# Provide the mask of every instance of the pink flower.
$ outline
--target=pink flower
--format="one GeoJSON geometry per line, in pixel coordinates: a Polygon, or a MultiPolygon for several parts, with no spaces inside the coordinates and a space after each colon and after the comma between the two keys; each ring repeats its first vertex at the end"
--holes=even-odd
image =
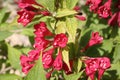
{"type": "Polygon", "coordinates": [[[37,37],[43,37],[52,35],[52,34],[47,28],[47,26],[45,22],[41,22],[38,24],[34,25],[35,32],[34,32],[37,37]]]}
{"type": "Polygon", "coordinates": [[[73,64],[73,60],[71,60],[69,61],[70,67],[72,69],[69,69],[66,63],[63,63],[63,69],[68,76],[70,74],[74,72],[72,72],[73,64]]]}
{"type": "Polygon", "coordinates": [[[29,63],[33,61],[27,57],[28,56],[22,55],[20,57],[20,61],[22,68],[22,73],[23,71],[26,75],[29,71],[33,66],[34,65],[29,63]]]}
{"type": "Polygon", "coordinates": [[[80,7],[78,6],[76,6],[75,5],[74,10],[78,12],[79,13],[74,16],[79,20],[84,21],[87,19],[82,15],[80,15],[80,7]]]}
{"type": "Polygon", "coordinates": [[[110,61],[109,58],[105,57],[101,58],[98,58],[99,62],[98,75],[98,80],[100,80],[105,70],[111,67],[110,61]]]}
{"type": "Polygon", "coordinates": [[[34,61],[34,60],[38,60],[39,58],[40,52],[37,50],[31,50],[28,54],[28,58],[34,61]]]}
{"type": "Polygon", "coordinates": [[[75,15],[75,16],[78,20],[85,21],[86,19],[84,16],[80,15],[75,15]]]}
{"type": "Polygon", "coordinates": [[[22,66],[22,73],[23,71],[26,75],[34,65],[35,64],[24,64],[26,65],[22,66]]]}
{"type": "Polygon", "coordinates": [[[87,75],[92,79],[90,80],[94,80],[94,75],[97,70],[99,66],[99,62],[98,59],[94,58],[91,58],[85,61],[86,67],[85,71],[87,75]]]}
{"type": "Polygon", "coordinates": [[[72,9],[78,12],[80,11],[80,7],[78,6],[76,6],[72,9]]]}
{"type": "Polygon", "coordinates": [[[84,48],[80,51],[83,52],[89,48],[90,47],[94,45],[102,43],[103,39],[104,38],[100,36],[99,33],[100,32],[92,32],[92,35],[88,43],[85,47],[86,48],[84,48]]]}
{"type": "Polygon", "coordinates": [[[24,25],[25,26],[29,23],[31,22],[35,15],[35,13],[31,11],[23,10],[21,11],[19,11],[18,14],[19,15],[21,16],[18,18],[18,23],[20,23],[24,25]]]}
{"type": "Polygon", "coordinates": [[[50,79],[51,75],[53,71],[52,69],[51,71],[50,71],[46,74],[46,78],[49,79],[50,79]]]}
{"type": "Polygon", "coordinates": [[[45,52],[43,52],[42,58],[42,62],[45,69],[50,68],[52,66],[53,62],[53,57],[52,59],[53,50],[55,49],[51,49],[45,52]]]}
{"type": "Polygon", "coordinates": [[[46,10],[47,11],[41,11],[40,13],[44,16],[50,16],[52,14],[50,12],[46,10]]]}
{"type": "Polygon", "coordinates": [[[104,38],[100,36],[99,33],[100,32],[92,32],[92,37],[90,39],[88,44],[90,45],[88,46],[93,46],[93,45],[102,43],[103,39],[104,38]]]}
{"type": "Polygon", "coordinates": [[[68,40],[67,36],[63,33],[59,34],[57,34],[54,38],[53,46],[55,47],[59,47],[64,48],[66,45],[68,41],[68,40]]]}
{"type": "Polygon", "coordinates": [[[101,5],[102,0],[87,0],[86,5],[89,5],[90,11],[92,11],[96,12],[98,7],[99,7],[100,3],[101,5]]]}
{"type": "Polygon", "coordinates": [[[33,47],[39,51],[44,50],[47,46],[49,43],[49,41],[44,39],[45,38],[35,37],[35,42],[33,46],[33,47]]]}
{"type": "Polygon", "coordinates": [[[59,70],[61,70],[63,65],[62,58],[62,54],[59,50],[59,52],[55,60],[54,61],[53,65],[54,69],[59,70]]]}
{"type": "Polygon", "coordinates": [[[111,4],[111,0],[108,0],[104,5],[100,6],[97,12],[100,17],[107,18],[112,15],[111,8],[110,9],[111,4]]]}
{"type": "Polygon", "coordinates": [[[110,19],[109,18],[108,24],[112,26],[116,25],[117,24],[118,16],[120,12],[115,12],[117,13],[114,13],[110,19]]]}
{"type": "Polygon", "coordinates": [[[103,74],[106,69],[110,68],[110,62],[109,58],[105,57],[101,57],[103,58],[90,58],[86,60],[85,61],[86,66],[85,71],[87,75],[92,79],[90,80],[94,80],[94,76],[97,70],[98,72],[98,80],[100,80],[103,74]]]}
{"type": "Polygon", "coordinates": [[[18,4],[20,8],[24,8],[28,6],[31,6],[32,4],[36,4],[35,0],[18,0],[18,4]]]}

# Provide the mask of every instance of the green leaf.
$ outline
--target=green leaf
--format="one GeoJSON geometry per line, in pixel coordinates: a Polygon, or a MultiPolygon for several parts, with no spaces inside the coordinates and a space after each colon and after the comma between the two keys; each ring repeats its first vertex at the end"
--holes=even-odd
{"type": "Polygon", "coordinates": [[[37,2],[49,10],[53,12],[55,7],[55,0],[36,0],[37,2]]]}
{"type": "Polygon", "coordinates": [[[61,10],[59,10],[56,15],[57,18],[63,17],[76,14],[77,12],[75,10],[63,9],[61,10]]]}
{"type": "Polygon", "coordinates": [[[69,62],[69,52],[67,50],[63,50],[62,52],[62,56],[63,60],[67,65],[69,69],[70,70],[71,70],[69,62]]]}
{"type": "Polygon", "coordinates": [[[34,66],[30,71],[28,74],[24,79],[25,80],[46,80],[45,73],[42,62],[42,54],[39,59],[34,66]]]}
{"type": "Polygon", "coordinates": [[[34,36],[33,31],[35,29],[29,28],[24,28],[22,32],[22,34],[29,36],[34,36]]]}
{"type": "Polygon", "coordinates": [[[12,32],[6,31],[0,31],[0,41],[2,41],[11,35],[12,35],[12,32]]]}
{"type": "Polygon", "coordinates": [[[56,28],[55,33],[57,34],[61,33],[65,33],[67,31],[65,29],[66,25],[65,21],[58,21],[56,25],[56,28]]]}
{"type": "Polygon", "coordinates": [[[115,62],[120,61],[120,44],[117,44],[115,48],[115,51],[113,55],[114,61],[114,63],[117,63],[115,62]]]}
{"type": "Polygon", "coordinates": [[[110,40],[103,40],[102,46],[99,48],[98,49],[98,50],[102,56],[104,53],[104,52],[109,53],[112,51],[113,45],[113,40],[109,39],[110,40]]]}
{"type": "Polygon", "coordinates": [[[8,44],[7,43],[8,49],[8,58],[12,67],[16,68],[14,69],[19,69],[20,71],[21,67],[20,62],[20,58],[21,52],[18,50],[12,47],[8,44]]]}
{"type": "Polygon", "coordinates": [[[82,66],[82,62],[79,58],[78,60],[77,71],[78,72],[79,72],[82,66]]]}
{"type": "Polygon", "coordinates": [[[0,25],[3,21],[4,20],[8,17],[4,15],[7,13],[6,12],[6,8],[4,8],[0,10],[0,25]]]}
{"type": "Polygon", "coordinates": [[[66,18],[66,30],[69,36],[69,42],[73,42],[74,44],[75,40],[76,32],[78,25],[78,24],[77,20],[73,17],[74,18],[66,18]]]}
{"type": "MultiPolygon", "coordinates": [[[[117,73],[117,75],[119,78],[120,80],[120,61],[117,62],[113,64],[111,64],[111,66],[110,70],[114,71],[114,69],[117,73]]],[[[114,75],[113,73],[112,77],[114,75]]]]}
{"type": "Polygon", "coordinates": [[[84,71],[84,70],[78,73],[75,73],[67,76],[67,75],[64,74],[64,76],[65,80],[78,80],[81,76],[84,71]]]}
{"type": "Polygon", "coordinates": [[[14,74],[0,74],[0,80],[22,80],[22,77],[18,76],[14,74]]]}
{"type": "Polygon", "coordinates": [[[67,8],[72,9],[73,9],[79,0],[66,0],[66,4],[67,8]]]}

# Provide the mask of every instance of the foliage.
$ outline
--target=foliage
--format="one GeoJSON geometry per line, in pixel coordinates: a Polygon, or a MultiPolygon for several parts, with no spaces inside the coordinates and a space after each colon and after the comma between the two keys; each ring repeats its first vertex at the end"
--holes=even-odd
{"type": "MultiPolygon", "coordinates": [[[[119,26],[115,25],[114,26],[108,25],[107,20],[107,19],[102,18],[98,17],[98,15],[91,12],[89,10],[87,6],[79,4],[79,0],[36,0],[36,3],[32,3],[32,4],[28,2],[28,4],[36,9],[36,13],[32,19],[25,25],[21,25],[17,23],[17,19],[20,19],[21,14],[14,19],[15,20],[10,23],[6,22],[9,18],[10,12],[7,12],[7,8],[4,8],[0,9],[0,56],[4,57],[5,55],[6,59],[2,58],[0,58],[0,65],[6,64],[6,67],[12,67],[13,70],[18,70],[20,74],[21,75],[11,74],[7,70],[5,73],[0,71],[0,80],[48,80],[80,80],[89,80],[93,79],[88,75],[86,77],[86,68],[88,64],[87,64],[86,60],[88,60],[94,58],[99,59],[97,58],[108,57],[110,60],[111,64],[111,68],[107,68],[105,69],[106,71],[101,79],[102,80],[120,80],[120,69],[119,71],[120,63],[120,54],[119,50],[120,46],[120,33],[119,26]],[[49,44],[41,49],[39,48],[38,58],[35,57],[33,60],[29,61],[29,64],[32,64],[32,66],[33,67],[27,66],[31,68],[27,69],[26,69],[28,73],[23,76],[24,73],[23,68],[24,68],[22,63],[21,56],[23,55],[27,58],[23,59],[26,60],[28,59],[25,59],[30,57],[30,51],[34,50],[38,50],[38,46],[37,48],[35,47],[38,40],[34,37],[38,37],[42,38],[46,38],[44,39],[48,40],[49,44]],[[31,46],[24,46],[19,45],[11,46],[10,42],[7,42],[6,39],[7,38],[14,34],[19,30],[21,31],[17,33],[23,35],[28,36],[30,42],[33,47],[31,46]],[[40,35],[34,32],[40,31],[35,27],[36,24],[40,25],[40,22],[43,22],[47,25],[44,27],[48,28],[44,30],[48,31],[40,37],[42,35],[40,35]],[[98,38],[102,40],[94,44],[90,43],[90,40],[92,40],[93,34],[98,34],[95,32],[99,33],[97,37],[98,38]],[[44,54],[48,55],[47,58],[49,55],[48,63],[51,59],[52,66],[51,64],[47,65],[50,68],[45,68],[45,63],[46,63],[43,58],[44,54]],[[50,49],[55,49],[52,53],[52,59],[49,58],[51,58],[51,54],[47,54],[46,50],[47,51],[52,50],[50,49]],[[78,11],[73,8],[77,5],[81,6],[80,10],[78,11]],[[55,61],[56,62],[57,62],[58,60],[57,67],[56,69],[55,61]],[[61,34],[61,33],[65,35],[63,36],[57,36],[61,34]],[[75,16],[79,15],[80,17],[79,19],[75,16]],[[83,16],[87,20],[82,20],[83,16]],[[84,15],[79,14],[81,13],[82,11],[84,15]],[[55,43],[55,40],[59,42],[55,43]],[[64,39],[64,41],[61,40],[64,39]],[[63,43],[58,43],[61,42],[63,43]],[[81,18],[82,15],[82,19],[81,18]]],[[[22,10],[27,9],[25,8],[19,6],[22,10]]],[[[99,76],[99,73],[95,75],[97,80],[97,76],[99,76]]],[[[39,44],[40,48],[43,44],[39,44]]],[[[99,72],[99,70],[97,67],[97,72],[99,72]]],[[[115,4],[119,0],[116,0],[115,4]]],[[[25,3],[19,2],[25,5],[25,3]]],[[[2,66],[0,66],[0,67],[2,71],[2,66]]],[[[21,22],[18,23],[25,23],[21,21],[21,22]]],[[[34,54],[36,54],[35,51],[34,54]]]]}

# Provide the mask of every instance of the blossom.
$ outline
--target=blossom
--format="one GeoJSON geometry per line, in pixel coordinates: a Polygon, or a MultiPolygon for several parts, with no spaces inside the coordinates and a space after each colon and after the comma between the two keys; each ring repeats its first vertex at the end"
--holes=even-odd
{"type": "Polygon", "coordinates": [[[97,58],[90,58],[86,60],[85,61],[86,66],[85,71],[87,75],[92,79],[90,80],[94,80],[94,76],[97,70],[98,72],[98,80],[100,80],[103,74],[106,69],[110,68],[111,64],[110,66],[110,62],[109,58],[105,57],[101,57],[97,58]]]}
{"type": "Polygon", "coordinates": [[[96,12],[98,8],[102,1],[103,0],[87,0],[86,5],[89,5],[90,11],[96,12]]]}
{"type": "Polygon", "coordinates": [[[99,7],[97,12],[99,16],[103,18],[107,18],[112,15],[111,8],[110,9],[111,4],[111,0],[108,0],[105,4],[99,7]]]}
{"type": "Polygon", "coordinates": [[[68,40],[67,36],[63,33],[59,33],[61,34],[57,34],[54,38],[53,45],[55,47],[59,47],[64,48],[66,45],[68,41],[68,40]]]}
{"type": "Polygon", "coordinates": [[[40,12],[43,16],[50,16],[51,14],[49,11],[45,10],[40,12]]]}
{"type": "Polygon", "coordinates": [[[86,67],[85,71],[87,75],[92,79],[90,80],[94,80],[94,75],[97,70],[99,66],[99,62],[98,59],[94,58],[91,58],[85,61],[86,67]]]}
{"type": "Polygon", "coordinates": [[[52,35],[52,34],[47,28],[47,26],[45,22],[41,22],[35,25],[34,26],[35,31],[34,32],[37,38],[38,37],[43,37],[52,35]]]}
{"type": "Polygon", "coordinates": [[[18,5],[20,8],[24,8],[28,6],[31,6],[33,4],[38,4],[34,1],[36,0],[18,0],[18,5]]]}
{"type": "Polygon", "coordinates": [[[85,21],[87,19],[83,16],[79,15],[75,15],[76,18],[82,21],[85,21]]]}
{"type": "Polygon", "coordinates": [[[17,12],[20,17],[18,19],[18,23],[20,23],[24,25],[25,26],[29,23],[31,22],[35,15],[35,13],[31,11],[23,10],[18,12],[17,12]]]}
{"type": "Polygon", "coordinates": [[[46,72],[46,78],[49,79],[50,79],[51,75],[53,71],[52,69],[51,72],[50,70],[47,74],[46,72]]]}
{"type": "Polygon", "coordinates": [[[70,74],[73,73],[72,71],[73,65],[73,60],[69,60],[70,68],[70,70],[66,63],[63,63],[63,69],[68,76],[70,74]]]}
{"type": "Polygon", "coordinates": [[[109,58],[105,57],[101,58],[98,58],[99,62],[98,75],[98,80],[100,80],[100,78],[101,78],[103,74],[106,69],[110,68],[111,65],[110,62],[109,58]]]}
{"type": "Polygon", "coordinates": [[[42,58],[42,62],[45,69],[50,68],[52,66],[53,62],[52,53],[53,55],[53,49],[51,49],[45,52],[43,52],[42,58]]]}
{"type": "Polygon", "coordinates": [[[109,18],[108,24],[112,26],[116,25],[117,23],[120,28],[120,11],[115,13],[114,13],[110,19],[109,18]]]}
{"type": "Polygon", "coordinates": [[[78,12],[75,16],[78,20],[85,21],[87,19],[81,14],[80,13],[80,7],[78,6],[76,6],[72,9],[78,12]]]}
{"type": "Polygon", "coordinates": [[[62,58],[62,54],[60,50],[55,60],[54,61],[53,65],[54,69],[59,70],[61,70],[63,65],[62,58]]]}
{"type": "Polygon", "coordinates": [[[40,53],[38,50],[31,50],[28,54],[28,58],[34,61],[34,60],[38,60],[40,53]]]}
{"type": "Polygon", "coordinates": [[[49,41],[43,38],[39,37],[35,37],[35,42],[33,46],[34,48],[40,51],[45,49],[49,43],[49,41]]]}
{"type": "Polygon", "coordinates": [[[29,63],[32,61],[32,60],[27,57],[28,56],[22,55],[20,57],[20,61],[22,68],[22,73],[23,71],[26,75],[29,71],[33,66],[34,65],[29,63]]]}
{"type": "Polygon", "coordinates": [[[102,43],[103,39],[104,38],[100,36],[99,33],[100,32],[92,32],[92,35],[89,41],[85,47],[86,48],[84,48],[80,51],[83,52],[89,48],[90,47],[94,45],[102,43]]]}
{"type": "Polygon", "coordinates": [[[78,6],[76,6],[72,9],[78,12],[80,11],[80,7],[78,6]]]}

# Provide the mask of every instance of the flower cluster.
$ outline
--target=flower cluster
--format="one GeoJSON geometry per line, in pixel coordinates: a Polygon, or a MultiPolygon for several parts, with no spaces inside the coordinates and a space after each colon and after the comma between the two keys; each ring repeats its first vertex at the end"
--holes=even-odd
{"type": "MultiPolygon", "coordinates": [[[[29,72],[32,67],[36,64],[36,60],[38,60],[41,54],[42,56],[42,62],[43,66],[47,73],[46,76],[46,78],[50,78],[53,71],[55,71],[64,70],[67,75],[75,72],[71,70],[74,68],[74,61],[76,61],[76,54],[77,52],[75,51],[76,52],[74,57],[72,56],[71,55],[73,51],[69,50],[77,46],[73,45],[76,44],[77,40],[76,38],[76,42],[73,42],[69,43],[68,39],[72,34],[67,31],[62,33],[62,31],[58,35],[56,32],[57,22],[61,21],[63,19],[67,20],[66,19],[62,17],[63,18],[58,18],[52,15],[53,12],[49,12],[49,10],[40,4],[39,4],[34,0],[19,0],[18,3],[18,4],[21,9],[22,10],[18,11],[19,18],[18,19],[18,23],[20,23],[24,26],[27,26],[32,20],[36,19],[35,16],[40,15],[41,15],[40,18],[46,16],[50,16],[49,18],[55,19],[56,20],[55,22],[54,29],[52,25],[53,32],[50,31],[48,27],[48,25],[44,20],[34,24],[34,32],[35,36],[34,39],[33,50],[29,51],[28,54],[24,55],[25,54],[21,55],[20,59],[20,63],[22,67],[22,73],[23,71],[26,75],[29,72]],[[68,55],[66,60],[67,62],[64,61],[63,49],[64,51],[65,49],[68,53],[68,55]]],[[[102,57],[104,58],[90,58],[85,60],[86,68],[85,71],[88,76],[93,80],[94,80],[94,76],[96,71],[98,71],[98,80],[100,80],[101,76],[103,75],[104,71],[110,67],[110,60],[106,57],[102,57]]],[[[87,0],[87,2],[86,4],[90,6],[90,10],[96,12],[94,13],[98,13],[100,17],[106,18],[110,16],[111,16],[111,7],[110,9],[111,4],[111,0],[109,0],[102,5],[101,6],[102,0],[97,0],[99,1],[93,0],[87,0]]],[[[101,44],[104,38],[99,35],[99,32],[92,32],[92,35],[90,39],[87,44],[81,51],[82,52],[86,51],[88,48],[97,44],[101,44]]],[[[80,7],[76,6],[72,9],[74,10],[78,13],[74,14],[73,13],[73,18],[75,17],[79,20],[85,21],[87,19],[82,15],[80,13],[80,7]]],[[[111,21],[113,20],[117,18],[118,23],[120,22],[119,17],[118,19],[115,15],[119,15],[120,18],[120,14],[119,13],[115,13],[114,17],[111,18],[109,22],[111,24],[115,24],[111,21]]],[[[75,31],[72,32],[72,28],[71,27],[71,32],[74,33],[75,31]]],[[[68,18],[69,20],[69,16],[67,16],[68,18]]],[[[61,26],[59,27],[64,27],[62,26],[61,26]]],[[[77,50],[75,49],[74,49],[72,50],[77,50]]],[[[72,17],[71,15],[70,18],[72,17]]],[[[66,24],[65,26],[67,26],[66,24]]],[[[76,37],[75,35],[74,37],[76,37]]],[[[65,55],[67,55],[66,53],[65,55]]],[[[79,47],[78,48],[79,50],[79,47]]]]}
{"type": "Polygon", "coordinates": [[[110,62],[109,58],[105,57],[101,57],[103,58],[90,58],[86,60],[85,61],[86,66],[85,71],[87,75],[92,79],[90,80],[94,80],[94,76],[96,72],[97,70],[98,72],[98,80],[100,80],[100,78],[101,78],[103,74],[106,69],[110,68],[111,64],[110,66],[110,62]]]}
{"type": "Polygon", "coordinates": [[[93,12],[98,14],[99,16],[103,18],[107,18],[112,17],[108,20],[108,24],[112,26],[116,25],[117,23],[119,27],[120,25],[120,16],[119,18],[120,14],[120,6],[119,8],[120,4],[120,0],[118,0],[116,4],[118,5],[114,5],[114,7],[116,10],[115,9],[116,13],[115,11],[113,15],[112,16],[112,12],[111,8],[112,4],[111,5],[112,1],[113,0],[108,0],[105,2],[102,1],[104,0],[87,0],[86,5],[89,5],[90,11],[94,11],[93,12]]]}
{"type": "Polygon", "coordinates": [[[38,60],[41,52],[42,52],[42,60],[43,66],[45,69],[52,68],[56,70],[61,70],[63,65],[61,48],[64,48],[66,45],[68,41],[68,39],[66,35],[66,34],[63,33],[54,35],[54,34],[51,33],[47,28],[47,26],[45,22],[41,22],[35,25],[34,26],[35,32],[34,30],[35,38],[35,42],[33,46],[35,50],[31,50],[28,54],[27,56],[23,55],[20,58],[22,67],[22,71],[27,74],[29,71],[34,65],[36,60],[38,60]],[[54,59],[52,55],[53,55],[55,49],[58,49],[59,50],[57,55],[55,59],[54,59]],[[48,36],[54,37],[53,38],[52,40],[48,39],[45,38],[48,36]],[[52,48],[46,51],[45,49],[49,46],[53,46],[52,48]]]}
{"type": "Polygon", "coordinates": [[[22,8],[19,12],[18,10],[19,19],[18,17],[18,23],[20,23],[24,26],[25,26],[31,22],[35,16],[35,15],[39,15],[48,16],[50,15],[50,11],[49,13],[48,11],[44,9],[44,7],[39,4],[34,1],[36,0],[19,0],[18,3],[19,7],[22,8]],[[41,8],[39,9],[40,8],[35,8],[33,5],[39,6],[41,8]]]}
{"type": "Polygon", "coordinates": [[[106,18],[110,16],[111,14],[111,7],[110,9],[111,5],[111,0],[106,1],[102,6],[102,0],[87,0],[86,5],[89,5],[90,11],[92,11],[96,13],[101,17],[106,18]]]}

